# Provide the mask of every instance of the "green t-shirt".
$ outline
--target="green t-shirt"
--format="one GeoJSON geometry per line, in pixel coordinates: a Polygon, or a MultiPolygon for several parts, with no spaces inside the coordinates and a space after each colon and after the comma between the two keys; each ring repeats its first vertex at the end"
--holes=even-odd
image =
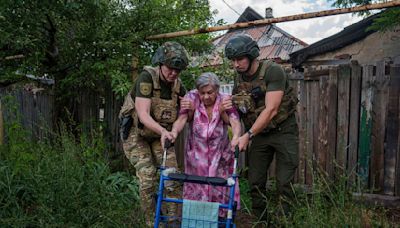
{"type": "Polygon", "coordinates": [[[287,76],[283,69],[280,65],[276,64],[272,64],[266,72],[266,76],[265,74],[264,79],[267,87],[266,91],[285,91],[285,90],[287,86],[287,76]]]}
{"type": "MultiPolygon", "coordinates": [[[[138,77],[135,83],[135,90],[133,94],[133,100],[136,97],[151,98],[153,95],[153,82],[152,77],[150,73],[146,71],[142,71],[138,77]]],[[[174,84],[169,84],[160,79],[160,85],[161,89],[160,96],[161,99],[172,100],[171,93],[173,85],[174,84]]],[[[179,91],[180,91],[178,95],[179,96],[183,97],[186,93],[186,89],[184,87],[182,83],[179,91]]],[[[178,101],[179,103],[179,98],[178,101]]]]}
{"type": "MultiPolygon", "coordinates": [[[[266,86],[266,92],[273,91],[285,91],[285,90],[287,86],[287,76],[283,69],[280,65],[274,63],[270,66],[269,66],[264,77],[264,79],[266,86]]],[[[256,72],[253,76],[249,77],[242,75],[240,75],[244,81],[250,82],[251,81],[256,80],[259,76],[262,65],[261,61],[260,64],[256,72]]]]}

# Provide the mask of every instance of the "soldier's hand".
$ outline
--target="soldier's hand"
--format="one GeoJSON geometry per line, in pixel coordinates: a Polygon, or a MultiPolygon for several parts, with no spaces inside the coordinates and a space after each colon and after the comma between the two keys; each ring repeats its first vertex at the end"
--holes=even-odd
{"type": "Polygon", "coordinates": [[[172,140],[171,141],[172,143],[175,142],[176,139],[178,135],[178,133],[174,130],[171,131],[172,140]]]}
{"type": "Polygon", "coordinates": [[[182,97],[178,97],[180,98],[180,108],[183,110],[192,110],[193,112],[194,108],[194,105],[190,99],[182,97]]]}
{"type": "Polygon", "coordinates": [[[237,141],[239,141],[238,145],[239,147],[239,151],[243,152],[247,148],[249,141],[249,135],[246,133],[240,137],[239,136],[239,140],[237,141]]]}
{"type": "Polygon", "coordinates": [[[173,137],[171,133],[171,132],[168,131],[164,129],[161,134],[161,139],[160,137],[161,143],[162,148],[164,148],[164,144],[166,139],[170,140],[173,143],[175,139],[173,139],[173,137]]]}

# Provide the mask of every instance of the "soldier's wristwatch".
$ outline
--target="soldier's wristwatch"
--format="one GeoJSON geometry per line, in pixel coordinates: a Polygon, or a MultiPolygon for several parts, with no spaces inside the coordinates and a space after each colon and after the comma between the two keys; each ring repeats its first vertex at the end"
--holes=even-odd
{"type": "Polygon", "coordinates": [[[252,139],[254,136],[253,131],[251,129],[247,131],[248,136],[249,134],[249,139],[252,139]]]}

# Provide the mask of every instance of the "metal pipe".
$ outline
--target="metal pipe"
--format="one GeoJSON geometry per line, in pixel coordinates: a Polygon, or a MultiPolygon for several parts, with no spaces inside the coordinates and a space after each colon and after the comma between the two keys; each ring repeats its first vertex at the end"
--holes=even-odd
{"type": "Polygon", "coordinates": [[[327,10],[309,13],[300,14],[289,16],[257,20],[249,22],[245,22],[212,27],[195,29],[161,34],[148,36],[146,39],[151,40],[176,37],[193,35],[197,34],[206,33],[225,30],[232,29],[247,28],[245,27],[264,25],[275,23],[285,22],[299,20],[321,17],[342,14],[351,13],[368,10],[373,10],[393,7],[400,6],[400,0],[396,0],[394,1],[386,2],[346,8],[327,10]]]}

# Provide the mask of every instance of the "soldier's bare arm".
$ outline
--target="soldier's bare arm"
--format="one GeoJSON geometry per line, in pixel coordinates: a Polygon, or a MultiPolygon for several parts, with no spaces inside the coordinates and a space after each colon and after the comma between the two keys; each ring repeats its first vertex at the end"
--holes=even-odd
{"type": "Polygon", "coordinates": [[[251,131],[252,129],[254,135],[255,135],[263,130],[269,124],[272,119],[278,112],[279,107],[281,103],[284,92],[282,91],[270,91],[272,92],[267,92],[265,96],[265,108],[260,114],[251,128],[251,131]]]}
{"type": "Polygon", "coordinates": [[[181,114],[178,118],[174,123],[172,128],[171,133],[173,137],[172,142],[174,142],[178,134],[181,132],[185,125],[188,120],[188,114],[181,114]]]}
{"type": "Polygon", "coordinates": [[[241,134],[241,124],[239,119],[233,118],[229,118],[229,120],[232,130],[233,136],[231,142],[231,150],[234,150],[236,145],[238,145],[239,141],[239,137],[241,134]]]}
{"type": "Polygon", "coordinates": [[[162,135],[163,131],[167,130],[163,127],[152,118],[150,114],[151,103],[151,99],[150,98],[136,97],[135,100],[135,108],[137,112],[140,122],[148,128],[153,131],[160,135],[162,135]]]}

